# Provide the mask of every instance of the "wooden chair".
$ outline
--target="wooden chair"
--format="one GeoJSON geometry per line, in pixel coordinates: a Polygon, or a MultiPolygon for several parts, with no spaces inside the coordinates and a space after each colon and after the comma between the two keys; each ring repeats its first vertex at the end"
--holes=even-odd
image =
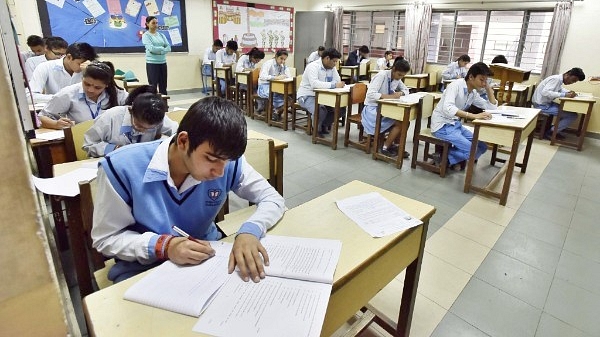
{"type": "Polygon", "coordinates": [[[451,146],[451,143],[433,136],[430,129],[431,117],[434,107],[433,100],[433,96],[428,94],[423,97],[420,102],[421,108],[421,118],[417,119],[415,125],[415,136],[413,142],[413,151],[411,165],[413,169],[419,166],[428,171],[436,173],[440,175],[440,177],[445,177],[448,164],[448,153],[451,146]],[[423,158],[420,162],[418,159],[419,144],[421,141],[425,144],[423,158]],[[440,163],[430,162],[434,158],[433,154],[437,152],[440,153],[440,163]],[[421,121],[427,117],[427,128],[421,130],[421,121]],[[434,144],[434,152],[429,152],[430,144],[434,144]]]}
{"type": "MultiPolygon", "coordinates": [[[[312,135],[312,121],[310,112],[304,108],[296,101],[292,108],[292,130],[295,130],[297,127],[304,130],[307,135],[312,135]],[[297,111],[301,111],[302,113],[300,116],[297,111]],[[298,123],[302,121],[304,123],[298,123]]],[[[297,93],[301,83],[303,74],[296,76],[296,93],[297,93]]]]}
{"type": "Polygon", "coordinates": [[[65,141],[66,162],[88,159],[88,155],[86,151],[82,149],[84,141],[84,133],[91,128],[95,120],[89,120],[73,125],[72,127],[64,129],[65,141]]]}
{"type": "Polygon", "coordinates": [[[251,80],[253,91],[252,95],[251,108],[252,112],[250,117],[253,119],[257,119],[267,121],[266,116],[267,118],[268,99],[260,97],[257,92],[258,88],[258,82],[260,74],[260,68],[255,68],[251,74],[251,80]],[[258,114],[254,109],[254,104],[259,101],[262,101],[264,104],[264,109],[262,114],[258,114]]]}
{"type": "Polygon", "coordinates": [[[92,293],[97,290],[104,288],[112,283],[107,277],[109,268],[115,263],[113,259],[108,260],[101,254],[92,247],[91,231],[93,222],[93,209],[94,211],[93,196],[96,184],[95,179],[91,181],[85,181],[79,182],[80,195],[66,200],[69,203],[67,208],[69,221],[70,243],[80,294],[82,298],[92,293]]]}
{"type": "Polygon", "coordinates": [[[361,114],[363,109],[367,91],[367,86],[363,83],[357,83],[350,89],[350,99],[351,101],[347,109],[346,122],[345,127],[344,146],[347,147],[350,145],[359,149],[364,150],[367,154],[371,152],[372,135],[367,135],[365,140],[364,132],[362,124],[361,114]],[[350,128],[351,124],[357,124],[359,131],[358,141],[354,141],[350,139],[350,128]],[[358,103],[358,113],[352,115],[353,105],[358,103]]]}

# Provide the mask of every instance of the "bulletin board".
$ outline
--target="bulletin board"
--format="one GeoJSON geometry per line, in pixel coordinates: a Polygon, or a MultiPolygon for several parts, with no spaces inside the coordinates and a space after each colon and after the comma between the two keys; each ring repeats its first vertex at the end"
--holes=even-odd
{"type": "Polygon", "coordinates": [[[185,0],[37,0],[41,23],[44,36],[59,36],[65,39],[69,44],[77,42],[86,42],[95,47],[97,52],[112,53],[145,52],[140,36],[145,32],[145,20],[148,15],[156,16],[158,20],[158,30],[165,35],[171,45],[172,52],[188,52],[187,33],[185,19],[185,0]]]}
{"type": "Polygon", "coordinates": [[[293,53],[293,20],[294,8],[288,7],[221,0],[212,0],[213,16],[213,38],[222,40],[224,44],[230,40],[234,40],[238,42],[238,46],[245,52],[255,47],[265,51],[273,52],[279,49],[286,49],[293,53]]]}

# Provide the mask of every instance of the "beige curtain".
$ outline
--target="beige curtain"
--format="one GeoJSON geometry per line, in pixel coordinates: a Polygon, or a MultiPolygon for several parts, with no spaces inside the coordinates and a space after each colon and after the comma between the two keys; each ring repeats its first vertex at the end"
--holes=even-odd
{"type": "Polygon", "coordinates": [[[551,26],[550,33],[547,44],[541,73],[541,80],[551,75],[559,73],[560,69],[560,61],[570,21],[572,8],[572,0],[557,3],[554,10],[554,14],[551,26]]]}
{"type": "Polygon", "coordinates": [[[343,55],[343,7],[340,6],[333,9],[334,16],[333,29],[333,45],[332,47],[339,51],[343,55]]]}
{"type": "Polygon", "coordinates": [[[432,8],[431,4],[418,2],[407,5],[406,9],[405,34],[405,59],[410,63],[413,74],[419,74],[424,72],[427,60],[428,44],[428,40],[430,32],[432,8]]]}

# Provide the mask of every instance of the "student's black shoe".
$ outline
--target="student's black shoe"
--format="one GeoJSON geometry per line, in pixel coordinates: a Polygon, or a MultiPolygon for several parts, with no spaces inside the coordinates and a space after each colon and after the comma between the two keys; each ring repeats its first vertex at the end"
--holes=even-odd
{"type": "Polygon", "coordinates": [[[439,166],[441,163],[441,154],[438,152],[434,152],[436,153],[431,154],[431,158],[432,158],[434,164],[439,166]]]}
{"type": "Polygon", "coordinates": [[[403,158],[405,158],[405,159],[410,157],[410,156],[409,152],[405,151],[404,150],[403,158]]]}
{"type": "Polygon", "coordinates": [[[381,152],[384,155],[390,157],[394,157],[398,156],[398,151],[393,148],[388,148],[386,149],[382,149],[381,152]]]}

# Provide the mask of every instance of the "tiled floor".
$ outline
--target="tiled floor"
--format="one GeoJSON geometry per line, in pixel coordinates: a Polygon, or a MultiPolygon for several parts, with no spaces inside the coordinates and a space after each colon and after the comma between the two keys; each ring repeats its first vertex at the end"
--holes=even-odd
{"type": "MultiPolygon", "coordinates": [[[[600,336],[600,244],[600,224],[594,220],[600,217],[598,198],[595,193],[600,187],[600,141],[587,139],[582,153],[568,148],[551,147],[547,142],[534,141],[527,174],[515,172],[507,206],[501,206],[494,200],[463,192],[464,172],[451,172],[445,179],[420,169],[412,170],[408,159],[401,170],[380,161],[375,161],[359,149],[343,148],[343,140],[335,152],[328,146],[312,144],[309,137],[301,131],[287,131],[248,119],[249,128],[288,142],[289,146],[284,153],[284,195],[287,207],[291,208],[353,180],[360,180],[435,206],[437,210],[430,223],[425,256],[410,336],[480,336],[509,337],[600,336]]],[[[378,310],[396,318],[402,273],[370,303],[378,310]]],[[[486,180],[498,170],[486,164],[490,158],[484,156],[477,166],[476,179],[486,180]]],[[[170,107],[188,107],[199,94],[171,95],[170,107]]],[[[389,336],[380,328],[373,325],[362,336],[389,336]]]]}

